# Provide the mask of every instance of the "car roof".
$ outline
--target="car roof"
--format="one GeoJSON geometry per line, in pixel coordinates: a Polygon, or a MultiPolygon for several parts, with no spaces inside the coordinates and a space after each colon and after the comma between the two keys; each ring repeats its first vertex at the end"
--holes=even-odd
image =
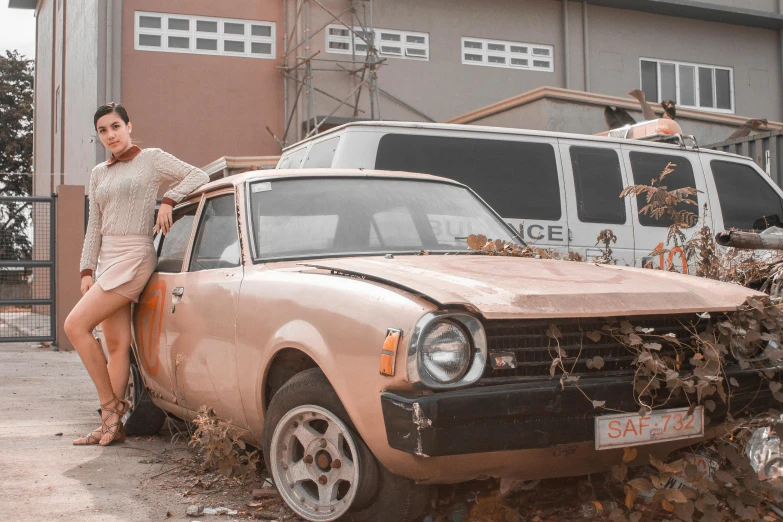
{"type": "Polygon", "coordinates": [[[342,177],[365,178],[416,179],[420,180],[444,182],[455,185],[463,185],[458,182],[447,178],[426,174],[397,171],[366,169],[313,168],[309,169],[270,169],[249,171],[233,175],[210,182],[200,187],[190,195],[189,199],[203,193],[229,187],[235,187],[248,181],[263,180],[273,180],[307,178],[319,178],[342,177]]]}
{"type": "MultiPolygon", "coordinates": [[[[373,128],[382,130],[395,129],[414,129],[440,131],[474,132],[479,133],[556,138],[614,143],[682,150],[680,146],[675,144],[641,140],[635,140],[594,135],[551,131],[544,131],[527,129],[460,124],[410,122],[374,121],[358,121],[344,124],[312,136],[283,149],[282,153],[286,153],[307,143],[346,131],[373,128]]],[[[728,152],[711,149],[694,148],[688,150],[753,161],[748,157],[728,152]]]]}

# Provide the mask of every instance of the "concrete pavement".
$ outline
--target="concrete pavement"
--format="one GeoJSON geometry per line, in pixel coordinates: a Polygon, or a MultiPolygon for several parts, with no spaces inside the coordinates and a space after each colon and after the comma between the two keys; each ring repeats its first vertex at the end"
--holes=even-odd
{"type": "Polygon", "coordinates": [[[167,488],[162,481],[167,477],[153,478],[173,466],[168,459],[155,458],[166,452],[184,455],[183,444],[172,444],[167,437],[137,439],[104,448],[99,446],[73,447],[71,441],[99,425],[97,394],[76,352],[55,352],[25,344],[0,344],[0,520],[27,521],[61,520],[66,521],[117,521],[186,520],[185,511],[189,502],[176,488],[167,488]],[[174,516],[167,518],[167,511],[174,516]]]}

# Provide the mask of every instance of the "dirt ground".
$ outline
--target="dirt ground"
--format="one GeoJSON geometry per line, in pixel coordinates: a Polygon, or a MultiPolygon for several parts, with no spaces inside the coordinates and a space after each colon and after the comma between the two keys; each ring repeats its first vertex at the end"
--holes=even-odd
{"type": "MultiPolygon", "coordinates": [[[[99,423],[96,394],[77,354],[73,352],[58,352],[25,344],[0,344],[0,520],[29,521],[96,521],[217,520],[211,513],[189,518],[187,511],[191,504],[213,509],[223,507],[239,511],[235,516],[222,516],[218,519],[274,519],[295,522],[299,520],[277,500],[253,500],[252,490],[264,487],[264,473],[255,480],[241,484],[212,473],[199,473],[186,443],[187,425],[169,421],[157,436],[131,438],[125,443],[105,447],[72,447],[71,440],[87,433],[99,423]]],[[[622,502],[622,490],[604,475],[544,481],[534,489],[517,493],[501,504],[491,498],[498,486],[494,481],[476,482],[439,489],[439,499],[424,522],[464,522],[470,519],[508,522],[583,521],[582,504],[595,499],[622,502]]],[[[644,520],[672,520],[662,514],[648,514],[644,520]]],[[[783,520],[767,512],[763,520],[783,520]]]]}

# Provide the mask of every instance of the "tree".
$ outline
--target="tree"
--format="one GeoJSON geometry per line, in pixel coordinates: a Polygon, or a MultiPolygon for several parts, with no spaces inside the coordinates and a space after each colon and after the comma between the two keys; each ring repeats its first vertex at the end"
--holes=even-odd
{"type": "MultiPolygon", "coordinates": [[[[33,107],[33,90],[34,84],[33,61],[19,55],[17,51],[6,51],[6,57],[0,56],[0,196],[28,196],[32,194],[33,107]]],[[[28,258],[33,248],[29,232],[31,208],[31,203],[0,203],[0,259],[13,259],[28,258]]]]}

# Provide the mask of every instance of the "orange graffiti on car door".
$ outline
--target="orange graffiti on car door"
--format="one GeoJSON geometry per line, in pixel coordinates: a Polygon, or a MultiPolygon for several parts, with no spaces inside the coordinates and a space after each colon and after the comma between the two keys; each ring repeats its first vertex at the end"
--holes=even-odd
{"type": "MultiPolygon", "coordinates": [[[[669,250],[668,257],[668,269],[672,268],[674,261],[674,254],[678,253],[681,260],[682,266],[682,274],[688,274],[688,270],[687,261],[684,255],[683,251],[681,247],[674,247],[669,250]]],[[[664,264],[664,255],[662,252],[659,256],[659,263],[662,270],[667,270],[667,268],[664,264]]],[[[664,249],[664,245],[661,241],[656,247],[654,251],[659,251],[664,249]]]]}
{"type": "Polygon", "coordinates": [[[139,310],[137,314],[135,327],[138,337],[139,350],[142,364],[150,376],[155,377],[160,369],[160,337],[162,325],[166,291],[166,282],[161,280],[147,286],[139,301],[139,310]]]}

